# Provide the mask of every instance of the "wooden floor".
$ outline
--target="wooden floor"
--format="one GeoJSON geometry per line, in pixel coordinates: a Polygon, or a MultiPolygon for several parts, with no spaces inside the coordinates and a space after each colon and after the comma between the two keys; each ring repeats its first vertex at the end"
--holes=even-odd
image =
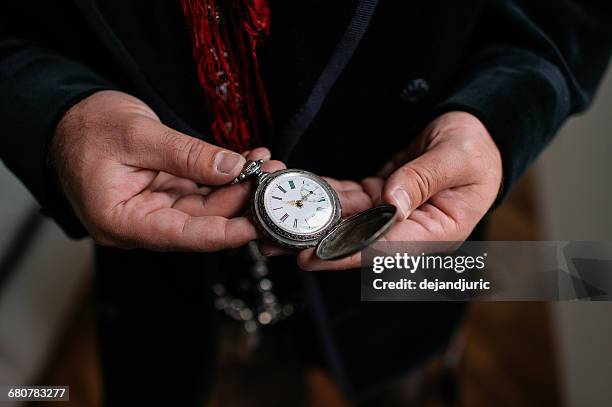
{"type": "MultiPolygon", "coordinates": [[[[415,405],[434,406],[560,406],[561,402],[556,355],[548,306],[543,303],[489,303],[472,303],[462,337],[462,350],[458,363],[451,369],[442,357],[436,359],[426,368],[427,373],[418,393],[414,397],[415,405]],[[449,396],[449,386],[454,389],[449,396]]],[[[46,385],[70,385],[71,406],[96,407],[100,405],[101,386],[94,331],[89,307],[85,306],[75,316],[48,367],[39,382],[46,385]]],[[[491,218],[489,234],[490,240],[536,240],[540,237],[537,206],[533,199],[533,176],[526,176],[517,186],[506,203],[491,218]]],[[[332,380],[324,371],[311,370],[306,373],[310,397],[308,404],[313,407],[343,407],[349,405],[340,395],[332,380]]],[[[50,403],[37,403],[33,406],[54,405],[50,403]]]]}

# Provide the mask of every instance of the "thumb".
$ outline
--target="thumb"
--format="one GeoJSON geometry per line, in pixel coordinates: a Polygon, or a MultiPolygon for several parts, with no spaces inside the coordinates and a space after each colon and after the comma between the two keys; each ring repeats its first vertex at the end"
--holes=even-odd
{"type": "Polygon", "coordinates": [[[398,209],[398,216],[402,220],[408,218],[412,212],[440,191],[463,184],[464,167],[456,155],[448,149],[442,147],[431,150],[395,170],[387,180],[383,190],[382,201],[395,205],[398,209]]]}
{"type": "Polygon", "coordinates": [[[135,140],[128,144],[131,154],[127,154],[126,163],[142,168],[146,168],[166,172],[180,177],[187,178],[199,183],[209,185],[221,185],[231,182],[241,171],[246,161],[245,157],[235,152],[216,146],[174,130],[155,120],[143,119],[132,133],[135,140]]]}

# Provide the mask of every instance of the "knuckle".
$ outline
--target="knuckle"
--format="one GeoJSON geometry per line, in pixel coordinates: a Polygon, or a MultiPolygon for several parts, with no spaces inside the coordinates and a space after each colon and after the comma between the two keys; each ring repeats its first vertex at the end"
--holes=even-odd
{"type": "Polygon", "coordinates": [[[270,160],[263,163],[262,168],[265,171],[274,171],[281,170],[286,168],[286,166],[282,161],[276,160],[270,160]]]}
{"type": "Polygon", "coordinates": [[[186,140],[173,132],[170,131],[163,133],[160,139],[161,148],[164,153],[166,160],[172,163],[178,163],[181,165],[188,165],[189,161],[189,156],[192,149],[188,139],[186,140]]]}
{"type": "Polygon", "coordinates": [[[162,137],[162,145],[168,156],[168,160],[179,165],[189,172],[198,172],[204,166],[208,167],[212,165],[212,160],[207,158],[207,144],[197,139],[172,132],[167,132],[162,137]]]}
{"type": "Polygon", "coordinates": [[[350,196],[347,191],[336,191],[338,198],[343,205],[344,206],[350,203],[350,196]]]}
{"type": "Polygon", "coordinates": [[[149,123],[150,119],[145,118],[139,115],[135,115],[126,120],[123,126],[123,139],[132,142],[139,140],[141,136],[144,127],[149,123]]]}
{"type": "MultiPolygon", "coordinates": [[[[120,142],[119,146],[122,151],[134,154],[138,154],[144,144],[145,140],[142,140],[143,136],[143,130],[148,123],[149,119],[136,115],[137,116],[131,117],[118,127],[120,128],[118,141],[120,142]]],[[[107,134],[107,144],[112,144],[115,139],[115,129],[108,129],[110,130],[107,134]]]]}
{"type": "Polygon", "coordinates": [[[223,247],[227,247],[232,246],[229,237],[229,226],[227,222],[226,222],[222,228],[222,232],[221,235],[219,243],[218,241],[219,246],[223,247]]]}
{"type": "Polygon", "coordinates": [[[408,165],[403,167],[402,168],[402,175],[408,188],[407,192],[411,195],[415,202],[424,202],[430,195],[435,182],[432,178],[430,170],[424,167],[420,167],[413,165],[408,165]]]}
{"type": "Polygon", "coordinates": [[[479,163],[481,157],[483,152],[482,150],[482,146],[475,137],[462,137],[457,140],[456,145],[453,146],[462,156],[467,158],[466,163],[469,166],[473,166],[479,163]]]}
{"type": "Polygon", "coordinates": [[[235,244],[231,244],[227,240],[226,233],[224,229],[220,235],[210,238],[205,239],[197,244],[199,250],[206,252],[214,252],[227,249],[231,249],[239,246],[235,244]]]}
{"type": "Polygon", "coordinates": [[[172,131],[167,131],[161,134],[159,142],[161,147],[167,152],[174,154],[179,154],[184,152],[187,148],[187,144],[184,139],[172,131]]]}
{"type": "Polygon", "coordinates": [[[196,172],[200,168],[202,161],[202,157],[205,151],[204,144],[196,141],[191,141],[186,144],[185,149],[184,157],[185,163],[185,168],[190,172],[196,172]]]}

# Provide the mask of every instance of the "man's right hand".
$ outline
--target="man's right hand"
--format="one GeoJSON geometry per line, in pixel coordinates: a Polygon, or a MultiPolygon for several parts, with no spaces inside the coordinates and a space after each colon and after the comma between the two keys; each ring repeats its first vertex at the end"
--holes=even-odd
{"type": "MultiPolygon", "coordinates": [[[[90,96],[74,106],[64,115],[57,127],[51,145],[50,153],[65,193],[77,215],[97,244],[127,248],[145,248],[153,250],[198,251],[214,251],[240,246],[258,237],[258,232],[250,219],[239,216],[245,209],[250,193],[251,183],[211,188],[230,183],[240,172],[245,162],[244,156],[178,132],[162,124],[154,112],[143,102],[124,93],[113,91],[101,91],[90,96]]],[[[270,158],[268,149],[259,148],[247,154],[249,159],[270,158]]],[[[265,164],[267,172],[283,168],[282,163],[270,161],[265,164]]]]}

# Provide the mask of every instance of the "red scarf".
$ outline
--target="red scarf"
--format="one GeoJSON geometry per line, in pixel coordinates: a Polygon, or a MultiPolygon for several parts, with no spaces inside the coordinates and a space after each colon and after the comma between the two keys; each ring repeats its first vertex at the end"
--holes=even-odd
{"type": "Polygon", "coordinates": [[[267,0],[226,0],[221,2],[213,0],[181,0],[184,16],[192,38],[192,52],[196,63],[198,76],[211,117],[211,130],[216,141],[219,145],[241,152],[263,143],[265,134],[270,130],[271,114],[257,59],[257,48],[269,36],[270,24],[270,12],[267,0]]]}

